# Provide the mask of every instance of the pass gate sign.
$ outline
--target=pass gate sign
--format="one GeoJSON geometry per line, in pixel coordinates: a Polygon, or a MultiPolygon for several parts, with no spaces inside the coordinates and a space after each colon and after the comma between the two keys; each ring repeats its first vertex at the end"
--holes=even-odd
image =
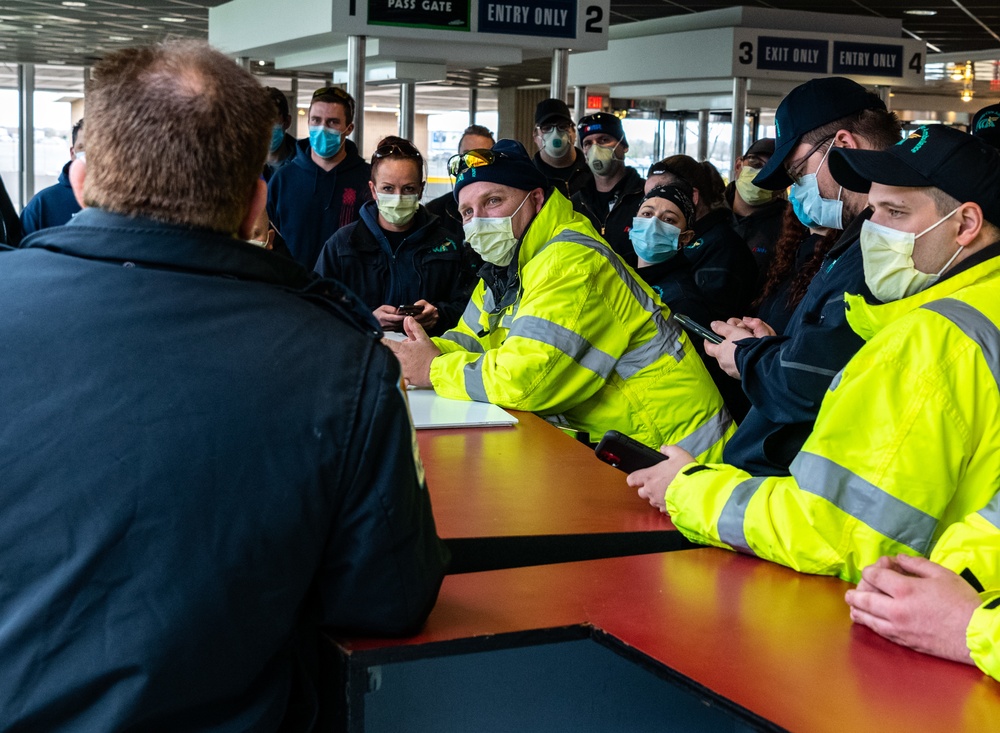
{"type": "Polygon", "coordinates": [[[410,27],[465,31],[470,31],[470,0],[368,0],[368,23],[372,25],[400,25],[410,27]]]}

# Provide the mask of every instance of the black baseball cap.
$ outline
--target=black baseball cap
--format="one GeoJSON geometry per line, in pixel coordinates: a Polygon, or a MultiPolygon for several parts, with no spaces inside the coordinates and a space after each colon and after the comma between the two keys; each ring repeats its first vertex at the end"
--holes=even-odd
{"type": "Polygon", "coordinates": [[[1000,224],[1000,153],[984,141],[955,128],[942,125],[927,125],[916,128],[905,139],[885,151],[833,148],[829,158],[829,170],[839,184],[852,191],[868,192],[872,183],[902,187],[934,187],[963,203],[970,202],[978,204],[989,223],[1000,224]]]}
{"type": "Polygon", "coordinates": [[[540,126],[552,121],[564,121],[573,124],[567,104],[562,100],[555,98],[551,98],[540,101],[536,107],[535,120],[535,125],[540,126]]]}
{"type": "Polygon", "coordinates": [[[746,151],[744,156],[748,156],[752,155],[769,157],[773,155],[775,150],[775,140],[772,138],[760,138],[753,143],[746,151]]]}
{"type": "Polygon", "coordinates": [[[973,135],[982,139],[995,148],[1000,149],[1000,104],[995,104],[983,108],[976,112],[971,121],[969,131],[973,135]]]}
{"type": "Polygon", "coordinates": [[[578,138],[581,145],[587,136],[594,134],[606,134],[617,140],[623,145],[628,145],[621,121],[617,116],[609,113],[599,112],[582,117],[578,124],[578,138]]]}
{"type": "Polygon", "coordinates": [[[785,161],[799,143],[803,135],[822,126],[866,109],[887,109],[879,97],[852,80],[841,77],[825,77],[811,80],[792,89],[779,105],[775,114],[776,139],[774,152],[768,162],[754,180],[753,184],[765,189],[780,190],[793,184],[784,167],[785,161]]]}

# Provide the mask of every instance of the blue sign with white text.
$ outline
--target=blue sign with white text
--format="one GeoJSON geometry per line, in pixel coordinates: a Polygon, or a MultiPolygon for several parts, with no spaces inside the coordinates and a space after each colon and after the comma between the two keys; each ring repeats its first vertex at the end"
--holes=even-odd
{"type": "Polygon", "coordinates": [[[827,74],[829,42],[825,40],[759,36],[758,41],[757,69],[827,74]]]}
{"type": "Polygon", "coordinates": [[[904,49],[902,45],[873,44],[866,43],[834,41],[833,74],[869,75],[899,77],[903,77],[903,56],[904,49]]]}
{"type": "Polygon", "coordinates": [[[478,32],[517,35],[527,35],[560,38],[575,38],[577,27],[577,0],[525,0],[521,2],[504,2],[500,0],[479,0],[478,32]]]}

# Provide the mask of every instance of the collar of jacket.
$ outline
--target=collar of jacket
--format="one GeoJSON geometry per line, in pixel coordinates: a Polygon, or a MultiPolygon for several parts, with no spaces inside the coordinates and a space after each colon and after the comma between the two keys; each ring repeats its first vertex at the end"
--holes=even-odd
{"type": "Polygon", "coordinates": [[[297,289],[308,288],[317,278],[294,261],[233,237],[213,232],[113,213],[95,208],[81,210],[66,226],[41,230],[24,241],[21,248],[41,248],[82,258],[135,264],[141,266],[190,271],[205,274],[260,281],[297,289]]]}
{"type": "Polygon", "coordinates": [[[846,314],[850,326],[857,334],[867,341],[885,327],[916,309],[930,302],[949,297],[955,293],[980,281],[1000,275],[1000,256],[994,256],[970,268],[938,282],[926,289],[911,296],[895,301],[883,304],[869,304],[862,295],[845,294],[846,314]]]}
{"type": "MultiPolygon", "coordinates": [[[[408,244],[413,245],[418,245],[424,241],[433,230],[438,220],[437,216],[427,211],[421,203],[414,217],[414,226],[406,232],[400,247],[408,244]]],[[[387,238],[378,221],[378,209],[376,200],[369,200],[363,204],[360,210],[360,215],[372,235],[375,242],[379,243],[388,253],[393,254],[387,238]]]]}

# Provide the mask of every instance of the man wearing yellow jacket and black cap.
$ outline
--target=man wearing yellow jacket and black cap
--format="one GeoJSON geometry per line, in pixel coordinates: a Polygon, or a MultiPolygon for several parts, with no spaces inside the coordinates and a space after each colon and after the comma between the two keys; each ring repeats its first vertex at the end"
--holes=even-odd
{"type": "MultiPolygon", "coordinates": [[[[730,466],[699,463],[678,447],[663,448],[669,460],[628,477],[643,497],[670,513],[676,526],[695,541],[741,550],[804,571],[858,581],[861,569],[887,554],[929,555],[947,528],[986,505],[997,489],[1000,467],[1000,229],[1000,156],[984,142],[954,129],[936,125],[918,128],[907,139],[885,151],[835,149],[830,156],[830,172],[844,188],[868,192],[873,215],[860,231],[866,284],[885,305],[870,305],[858,296],[847,296],[848,322],[867,342],[833,380],[823,402],[813,431],[792,463],[790,477],[756,477],[730,466]]],[[[964,557],[954,569],[961,573],[972,561],[964,557]]]]}
{"type": "Polygon", "coordinates": [[[439,338],[429,339],[412,317],[403,322],[410,340],[392,344],[410,384],[433,387],[442,397],[489,402],[513,409],[535,412],[558,425],[577,430],[587,442],[597,442],[607,429],[619,430],[650,446],[676,442],[707,460],[720,460],[723,444],[734,429],[721,398],[691,342],[647,284],[641,282],[561,193],[551,189],[520,143],[502,139],[490,150],[471,150],[460,157],[454,189],[468,242],[487,263],[458,326],[439,338]]]}

